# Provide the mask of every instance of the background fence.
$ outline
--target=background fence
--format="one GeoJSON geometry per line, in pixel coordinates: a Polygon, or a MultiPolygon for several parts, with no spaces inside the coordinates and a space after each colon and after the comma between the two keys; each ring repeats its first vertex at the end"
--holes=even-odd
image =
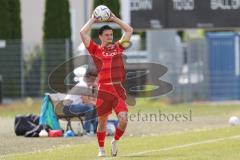
{"type": "MultiPolygon", "coordinates": [[[[224,32],[222,33],[211,33],[207,34],[206,38],[192,40],[186,43],[181,43],[181,52],[172,54],[168,59],[164,65],[168,67],[168,71],[161,79],[168,81],[174,86],[174,90],[167,95],[173,102],[183,102],[217,100],[240,100],[240,85],[239,42],[239,35],[231,32],[224,32]],[[173,56],[177,54],[181,54],[181,56],[173,56]]],[[[2,91],[3,98],[25,97],[29,96],[36,97],[42,96],[44,92],[53,92],[48,85],[48,75],[52,70],[73,56],[72,45],[69,40],[49,40],[44,42],[42,47],[36,48],[33,53],[23,53],[21,41],[13,40],[8,40],[5,45],[1,45],[0,52],[0,74],[2,78],[2,91]]],[[[147,53],[143,51],[137,51],[129,50],[127,53],[129,62],[147,62],[147,53]]],[[[144,69],[144,65],[141,64],[142,68],[126,68],[130,71],[144,69]]],[[[167,57],[168,52],[162,52],[162,57],[167,57]]],[[[73,68],[73,64],[70,64],[69,68],[73,68]]]]}
{"type": "Polygon", "coordinates": [[[0,50],[0,74],[2,78],[2,91],[3,97],[11,97],[13,98],[30,96],[37,97],[43,95],[43,93],[51,90],[48,86],[48,76],[51,71],[59,65],[63,63],[71,57],[72,57],[72,46],[70,40],[48,40],[43,42],[43,47],[38,47],[31,53],[23,53],[21,41],[15,40],[7,40],[0,50]]]}

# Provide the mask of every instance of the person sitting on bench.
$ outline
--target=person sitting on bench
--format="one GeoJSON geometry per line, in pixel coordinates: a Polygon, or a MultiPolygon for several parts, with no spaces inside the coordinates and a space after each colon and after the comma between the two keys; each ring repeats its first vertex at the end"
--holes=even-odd
{"type": "Polygon", "coordinates": [[[87,135],[93,134],[91,131],[91,124],[93,128],[94,129],[94,133],[96,133],[96,128],[97,124],[96,117],[96,113],[95,104],[96,98],[93,98],[93,96],[88,96],[87,94],[83,94],[84,92],[91,91],[93,95],[93,93],[96,85],[96,75],[95,73],[91,71],[87,71],[86,68],[78,67],[80,68],[75,69],[73,73],[77,76],[73,79],[78,82],[70,91],[66,96],[64,99],[63,103],[64,107],[63,108],[63,112],[65,115],[74,116],[79,116],[83,115],[84,119],[84,123],[83,127],[87,135]]]}

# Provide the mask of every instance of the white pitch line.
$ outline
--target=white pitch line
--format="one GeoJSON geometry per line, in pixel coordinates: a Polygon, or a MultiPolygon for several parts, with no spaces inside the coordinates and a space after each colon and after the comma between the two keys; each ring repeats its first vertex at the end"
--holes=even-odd
{"type": "MultiPolygon", "coordinates": [[[[117,157],[126,157],[138,155],[141,155],[149,153],[164,151],[168,151],[181,148],[185,148],[189,147],[203,144],[207,144],[221,141],[233,139],[237,139],[240,138],[240,135],[236,136],[233,136],[221,138],[214,139],[208,140],[192,143],[181,145],[174,146],[170,147],[163,148],[156,150],[150,150],[139,152],[132,153],[125,155],[121,155],[117,157]]],[[[40,151],[34,151],[36,152],[31,152],[19,154],[13,154],[0,156],[0,160],[3,158],[5,158],[15,156],[22,156],[37,153],[42,152],[40,151]]],[[[115,157],[107,157],[109,158],[104,158],[104,160],[115,159],[115,157]]],[[[50,151],[54,149],[52,147],[51,149],[43,150],[46,151],[50,151]]],[[[60,146],[62,147],[56,147],[59,148],[57,149],[67,147],[65,146],[60,146]]]]}
{"type": "MultiPolygon", "coordinates": [[[[168,151],[181,148],[185,148],[198,145],[205,144],[213,143],[226,140],[236,139],[240,138],[240,134],[239,136],[233,136],[221,138],[214,139],[208,140],[192,143],[181,145],[174,146],[170,147],[163,148],[156,150],[150,150],[139,152],[132,153],[125,155],[121,155],[117,157],[127,157],[131,156],[142,155],[150,153],[164,151],[168,151]]],[[[113,157],[109,157],[111,158],[106,158],[103,160],[114,159],[114,157],[113,157]]]]}

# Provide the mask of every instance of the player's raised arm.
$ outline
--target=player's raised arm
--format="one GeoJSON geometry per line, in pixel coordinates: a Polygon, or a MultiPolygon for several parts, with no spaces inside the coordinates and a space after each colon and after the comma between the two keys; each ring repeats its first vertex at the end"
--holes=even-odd
{"type": "Polygon", "coordinates": [[[89,31],[94,23],[95,23],[96,20],[93,15],[88,21],[81,29],[80,31],[80,35],[85,46],[87,48],[89,47],[91,38],[88,34],[89,31]]]}
{"type": "Polygon", "coordinates": [[[112,21],[118,24],[124,31],[124,33],[120,40],[120,44],[122,42],[130,41],[131,35],[132,37],[133,29],[133,28],[117,17],[112,13],[111,18],[110,16],[110,21],[112,21]]]}

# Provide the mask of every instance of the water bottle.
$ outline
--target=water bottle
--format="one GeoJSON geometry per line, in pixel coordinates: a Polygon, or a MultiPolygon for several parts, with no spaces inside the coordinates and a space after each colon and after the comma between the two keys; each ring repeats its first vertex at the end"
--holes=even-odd
{"type": "Polygon", "coordinates": [[[81,128],[80,123],[78,123],[77,128],[77,135],[80,136],[81,136],[81,128]]]}

